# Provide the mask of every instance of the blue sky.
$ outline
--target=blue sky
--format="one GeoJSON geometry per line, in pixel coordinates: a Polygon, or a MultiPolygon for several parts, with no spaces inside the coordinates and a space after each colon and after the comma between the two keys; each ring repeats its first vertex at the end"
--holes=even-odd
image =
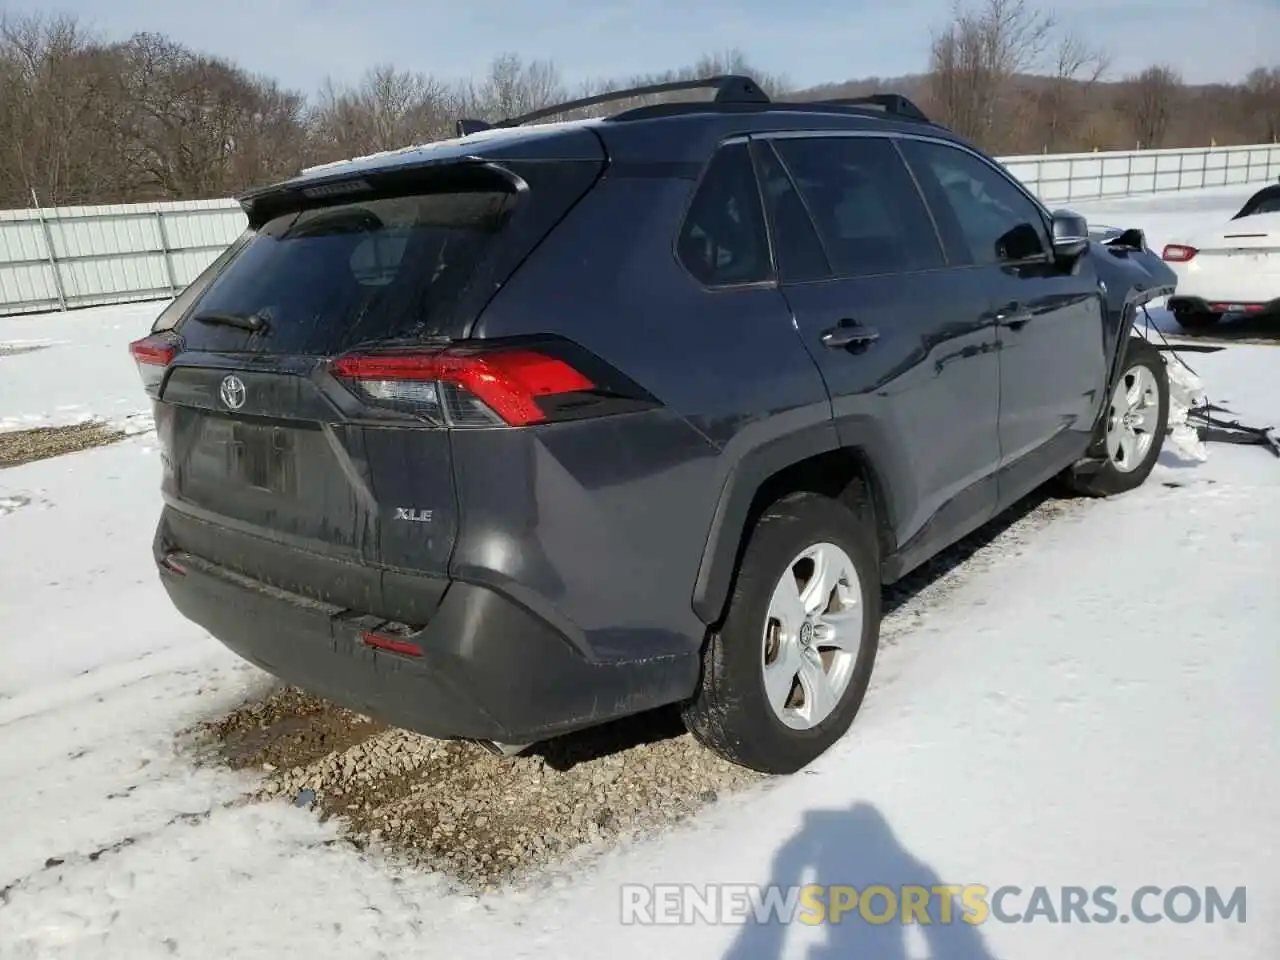
{"type": "MultiPolygon", "coordinates": [[[[505,50],[555,61],[570,84],[587,78],[623,76],[683,65],[705,52],[738,47],[761,67],[801,85],[859,77],[901,75],[925,68],[931,29],[949,20],[950,0],[689,0],[683,3],[604,0],[186,0],[18,0],[0,5],[11,12],[46,10],[71,13],[113,40],[143,30],[162,32],[190,46],[234,59],[249,70],[273,76],[290,86],[312,92],[328,74],[339,81],[356,79],[370,66],[381,61],[451,79],[480,74],[488,60],[505,50]]],[[[1175,65],[1190,82],[1238,80],[1254,65],[1280,65],[1280,0],[1068,0],[1052,5],[1029,2],[1056,13],[1065,27],[1111,49],[1114,75],[1134,72],[1159,60],[1175,65]]]]}

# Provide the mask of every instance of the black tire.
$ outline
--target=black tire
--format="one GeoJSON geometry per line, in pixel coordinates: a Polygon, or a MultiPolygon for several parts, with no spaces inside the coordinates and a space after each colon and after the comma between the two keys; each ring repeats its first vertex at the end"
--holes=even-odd
{"type": "MultiPolygon", "coordinates": [[[[1162,354],[1143,338],[1133,335],[1129,341],[1121,367],[1121,380],[1128,378],[1135,367],[1144,367],[1152,373],[1155,379],[1158,406],[1153,441],[1142,462],[1131,470],[1121,470],[1109,456],[1100,469],[1093,473],[1079,476],[1068,472],[1067,479],[1068,485],[1074,492],[1090,496],[1103,497],[1127,492],[1140,486],[1146,481],[1159,457],[1167,430],[1169,411],[1169,385],[1167,368],[1162,354]]],[[[1108,408],[1099,425],[1098,440],[1104,444],[1110,423],[1112,396],[1107,397],[1108,408]]]]}
{"type": "Polygon", "coordinates": [[[703,745],[732,762],[768,774],[791,774],[819,757],[847,731],[862,703],[874,666],[880,626],[880,585],[878,547],[874,516],[869,504],[855,510],[827,497],[803,492],[785,496],[767,509],[755,525],[741,559],[723,623],[707,640],[698,690],[682,709],[686,727],[703,745]],[[861,640],[849,683],[833,711],[818,725],[802,731],[785,726],[765,697],[763,672],[765,624],[774,588],[795,558],[813,544],[828,542],[844,550],[857,572],[864,614],[861,640]]]}
{"type": "Polygon", "coordinates": [[[1182,327],[1189,330],[1205,330],[1216,326],[1222,318],[1222,313],[1203,311],[1178,310],[1173,313],[1175,321],[1182,327]]]}

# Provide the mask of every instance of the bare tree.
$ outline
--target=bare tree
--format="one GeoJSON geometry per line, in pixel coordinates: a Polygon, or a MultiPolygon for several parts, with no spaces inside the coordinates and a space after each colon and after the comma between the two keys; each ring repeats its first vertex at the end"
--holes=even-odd
{"type": "Polygon", "coordinates": [[[124,173],[119,156],[121,100],[118,95],[119,64],[110,53],[94,43],[72,17],[49,19],[38,16],[22,18],[0,17],[0,173],[0,197],[6,205],[29,206],[34,192],[42,204],[82,203],[91,198],[114,199],[124,173]]]}
{"type": "MultiPolygon", "coordinates": [[[[572,98],[553,63],[508,53],[494,59],[478,80],[452,83],[385,64],[372,68],[354,85],[327,84],[311,99],[157,34],[140,34],[121,44],[107,44],[83,30],[73,18],[0,16],[0,206],[28,206],[33,190],[44,205],[226,196],[247,186],[288,176],[305,164],[400,148],[450,136],[457,117],[507,118],[572,98]]],[[[885,79],[852,79],[794,91],[783,77],[757,69],[740,49],[711,53],[684,67],[616,80],[582,83],[579,95],[722,74],[751,75],[775,99],[817,99],[891,90],[920,99],[937,118],[997,153],[1163,145],[1167,143],[1249,143],[1280,138],[1280,66],[1254,70],[1244,83],[1185,87],[1173,69],[1158,65],[1116,84],[1103,81],[1109,58],[1073,35],[1060,35],[1051,16],[1032,8],[1032,0],[964,0],[948,26],[933,37],[929,74],[885,79]]],[[[710,92],[696,89],[671,95],[632,97],[575,114],[614,112],[662,100],[706,99],[710,92]]]]}
{"type": "Polygon", "coordinates": [[[141,191],[168,198],[198,198],[224,196],[252,183],[297,168],[304,139],[300,96],[278,88],[273,82],[253,78],[225,60],[201,55],[159,34],[138,34],[120,48],[127,64],[123,82],[132,108],[128,127],[131,161],[138,173],[141,191]]]}
{"type": "Polygon", "coordinates": [[[571,99],[562,83],[558,70],[550,61],[535,60],[526,63],[517,53],[504,53],[493,60],[481,84],[467,84],[462,98],[469,113],[479,118],[492,119],[511,118],[571,99]]]}
{"type": "Polygon", "coordinates": [[[1031,7],[1023,0],[983,0],[975,9],[956,8],[954,21],[933,39],[930,58],[929,95],[940,114],[939,119],[960,134],[992,148],[1011,138],[1012,130],[997,128],[1000,116],[1008,116],[1018,77],[1041,66],[1055,26],[1054,18],[1031,7]]]}
{"type": "Polygon", "coordinates": [[[1180,75],[1170,66],[1155,65],[1128,79],[1119,100],[1120,110],[1129,122],[1130,128],[1140,148],[1153,149],[1162,146],[1181,92],[1182,82],[1180,75]]]}
{"type": "Polygon", "coordinates": [[[318,160],[325,161],[402,148],[451,135],[452,121],[458,109],[459,95],[442,82],[428,75],[398,70],[387,63],[371,69],[356,87],[339,87],[327,80],[309,117],[313,150],[318,160]]]}
{"type": "Polygon", "coordinates": [[[305,154],[308,144],[304,96],[298,92],[281,88],[273,79],[259,77],[250,80],[255,102],[254,110],[244,118],[244,124],[236,139],[228,175],[237,190],[265,181],[282,179],[298,172],[305,162],[305,154]]]}
{"type": "Polygon", "coordinates": [[[1110,65],[1109,55],[1099,48],[1092,47],[1076,34],[1065,34],[1057,45],[1052,66],[1053,71],[1033,98],[1037,120],[1042,132],[1044,152],[1061,151],[1076,140],[1076,130],[1096,93],[1096,87],[1110,65]]]}
{"type": "Polygon", "coordinates": [[[1280,141],[1280,66],[1268,68],[1258,68],[1250,72],[1244,83],[1244,107],[1247,117],[1247,124],[1255,138],[1272,143],[1280,141]]]}

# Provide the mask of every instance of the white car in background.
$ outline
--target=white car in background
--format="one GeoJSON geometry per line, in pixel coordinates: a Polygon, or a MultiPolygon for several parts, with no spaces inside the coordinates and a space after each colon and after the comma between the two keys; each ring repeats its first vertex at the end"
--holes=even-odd
{"type": "Polygon", "coordinates": [[[1190,329],[1203,329],[1217,323],[1224,314],[1280,314],[1280,182],[1256,192],[1231,220],[1188,238],[1186,242],[1167,244],[1161,255],[1178,276],[1176,294],[1168,299],[1167,306],[1181,326],[1190,329]]]}

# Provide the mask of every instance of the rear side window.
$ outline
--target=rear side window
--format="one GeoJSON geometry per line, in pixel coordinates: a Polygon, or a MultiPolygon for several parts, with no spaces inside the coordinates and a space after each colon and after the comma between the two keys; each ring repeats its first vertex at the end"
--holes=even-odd
{"type": "Polygon", "coordinates": [[[1047,250],[1043,218],[1035,204],[1004,175],[975,156],[958,148],[924,141],[903,140],[902,149],[940,217],[950,231],[958,231],[965,251],[973,264],[985,265],[1023,261],[1045,255],[1047,250]]]}
{"type": "Polygon", "coordinates": [[[779,271],[784,284],[826,279],[832,275],[825,252],[808,212],[793,184],[769,143],[760,143],[757,154],[765,202],[773,227],[775,254],[779,271]]]}
{"type": "Polygon", "coordinates": [[[757,182],[746,142],[721,146],[711,161],[691,203],[677,242],[679,260],[693,276],[707,286],[720,286],[769,281],[772,275],[767,236],[757,182]]]}
{"type": "Polygon", "coordinates": [[[837,276],[848,277],[911,272],[941,267],[945,260],[936,229],[910,174],[891,142],[884,138],[848,137],[809,137],[774,141],[776,148],[797,187],[818,230],[832,268],[837,276]]]}
{"type": "Polygon", "coordinates": [[[213,350],[236,350],[327,355],[373,339],[431,335],[452,319],[452,310],[508,219],[515,195],[500,190],[484,189],[385,197],[320,207],[281,216],[265,224],[217,278],[183,321],[182,334],[189,348],[213,350]],[[201,322],[201,316],[259,317],[266,320],[266,332],[254,335],[223,323],[201,322]]]}

